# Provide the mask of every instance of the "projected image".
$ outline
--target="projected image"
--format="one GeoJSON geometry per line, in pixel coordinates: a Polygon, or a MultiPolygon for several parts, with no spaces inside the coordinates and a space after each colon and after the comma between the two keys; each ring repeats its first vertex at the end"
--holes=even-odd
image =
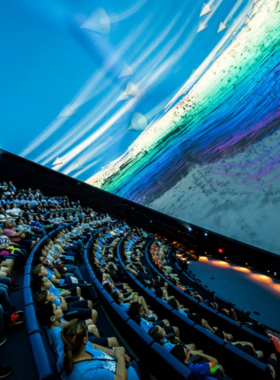
{"type": "Polygon", "coordinates": [[[251,13],[246,16],[246,23],[219,47],[209,61],[202,76],[195,83],[195,77],[187,82],[166,108],[166,114],[147,129],[120,159],[110,165],[108,169],[96,175],[90,182],[116,194],[181,219],[256,246],[278,253],[280,249],[278,234],[280,226],[279,218],[280,200],[280,104],[279,92],[280,54],[279,48],[280,32],[280,3],[273,1],[263,1],[253,6],[251,13]]]}
{"type": "Polygon", "coordinates": [[[6,37],[0,40],[0,49],[4,58],[0,63],[0,93],[1,109],[0,116],[2,148],[59,172],[193,224],[276,253],[280,253],[280,243],[278,239],[280,202],[279,105],[279,76],[280,2],[276,0],[199,0],[157,1],[144,0],[120,1],[105,0],[99,4],[86,1],[60,0],[23,1],[11,0],[1,4],[0,33],[6,37]]]}

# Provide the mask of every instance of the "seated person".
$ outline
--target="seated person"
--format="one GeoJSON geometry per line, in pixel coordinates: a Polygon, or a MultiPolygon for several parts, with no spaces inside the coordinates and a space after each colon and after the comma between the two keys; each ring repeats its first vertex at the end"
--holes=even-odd
{"type": "Polygon", "coordinates": [[[111,296],[118,305],[126,312],[128,312],[132,302],[139,302],[145,312],[145,318],[148,320],[154,318],[158,319],[157,318],[156,314],[152,313],[149,309],[143,296],[133,295],[132,300],[127,302],[126,300],[124,303],[124,297],[123,293],[117,290],[111,293],[111,296]]]}
{"type": "Polygon", "coordinates": [[[20,248],[26,249],[31,251],[39,240],[41,240],[39,238],[34,240],[25,238],[25,231],[20,231],[16,232],[15,226],[16,226],[14,222],[9,220],[4,223],[4,235],[8,236],[12,243],[16,243],[19,247],[20,248]]]}
{"type": "Polygon", "coordinates": [[[133,320],[145,331],[148,333],[151,328],[156,325],[163,327],[167,334],[174,333],[177,338],[181,337],[180,336],[180,333],[179,328],[174,326],[170,326],[170,322],[166,319],[162,319],[164,320],[154,322],[150,322],[143,318],[144,314],[144,311],[141,305],[137,302],[133,302],[130,306],[130,307],[127,313],[130,317],[133,320]]]}
{"type": "Polygon", "coordinates": [[[78,379],[89,380],[95,379],[96,380],[124,380],[139,380],[140,376],[140,372],[137,363],[129,360],[131,359],[125,354],[124,348],[120,347],[116,348],[113,350],[97,345],[90,346],[88,343],[88,336],[85,325],[82,322],[73,320],[66,325],[62,331],[62,338],[64,345],[64,353],[63,360],[64,370],[62,375],[65,380],[74,380],[78,379]],[[126,368],[126,363],[130,363],[130,367],[126,368]]]}
{"type": "Polygon", "coordinates": [[[168,304],[180,313],[186,315],[184,316],[188,316],[189,310],[189,309],[183,306],[184,307],[180,307],[180,305],[178,301],[174,298],[172,298],[168,300],[168,304]]]}
{"type": "MultiPolygon", "coordinates": [[[[171,343],[167,338],[166,340],[166,333],[165,329],[157,325],[156,325],[149,330],[149,335],[158,343],[170,352],[173,347],[180,343],[180,339],[179,339],[175,337],[174,339],[175,343],[171,343]]],[[[191,350],[195,350],[196,348],[195,344],[191,343],[193,344],[186,344],[185,346],[189,351],[191,350]]]]}
{"type": "Polygon", "coordinates": [[[64,345],[64,352],[65,354],[63,358],[64,370],[62,375],[65,380],[71,380],[80,379],[89,380],[93,379],[98,380],[106,379],[111,380],[139,380],[140,376],[140,372],[136,362],[130,362],[130,358],[125,353],[123,347],[118,347],[113,350],[100,346],[96,345],[92,347],[88,344],[88,336],[85,325],[81,322],[71,321],[62,329],[62,338],[64,345]],[[130,363],[130,365],[127,369],[125,363],[130,363]]]}
{"type": "Polygon", "coordinates": [[[72,288],[78,284],[80,288],[87,288],[92,285],[91,284],[87,284],[84,280],[80,280],[73,276],[68,276],[64,278],[63,279],[61,275],[56,268],[51,269],[47,267],[46,268],[43,264],[39,264],[34,267],[33,266],[32,272],[33,276],[44,276],[51,281],[54,286],[59,287],[63,287],[67,289],[71,289],[72,288]]]}
{"type": "MultiPolygon", "coordinates": [[[[63,310],[67,313],[72,311],[77,311],[79,319],[91,319],[95,325],[96,324],[98,316],[97,310],[93,310],[93,302],[90,300],[85,300],[81,297],[79,289],[67,290],[61,290],[52,285],[50,281],[45,278],[47,277],[39,276],[33,280],[32,284],[34,291],[38,293],[42,290],[46,290],[49,291],[46,297],[50,298],[49,292],[55,296],[53,303],[54,302],[57,306],[61,306],[63,310]],[[64,298],[70,296],[78,297],[78,300],[78,301],[71,302],[68,304],[64,298]]],[[[64,317],[68,318],[67,314],[64,317]]],[[[77,298],[73,299],[77,300],[77,298]]]]}
{"type": "Polygon", "coordinates": [[[233,335],[228,333],[226,333],[217,327],[211,327],[205,319],[204,319],[199,315],[195,313],[191,313],[193,314],[188,314],[188,318],[195,322],[197,324],[205,328],[217,336],[222,337],[222,339],[226,339],[227,342],[231,342],[233,339],[233,335]]]}
{"type": "MultiPolygon", "coordinates": [[[[63,343],[61,337],[62,328],[70,322],[65,321],[63,312],[61,307],[55,305],[52,301],[48,301],[40,307],[40,308],[37,312],[38,317],[43,326],[47,326],[47,333],[52,347],[54,351],[57,355],[62,357],[63,353],[63,343]]],[[[115,347],[119,346],[117,339],[115,337],[109,338],[101,338],[97,328],[91,319],[82,322],[86,325],[87,330],[90,335],[90,340],[97,344],[103,345],[105,347],[115,347]]]]}
{"type": "Polygon", "coordinates": [[[225,379],[225,373],[223,367],[219,364],[217,359],[208,355],[204,354],[202,350],[194,351],[190,351],[182,345],[177,345],[171,349],[170,353],[175,357],[182,363],[186,365],[192,372],[196,380],[212,380],[216,379],[221,380],[225,379]],[[205,363],[199,364],[194,364],[189,361],[191,356],[199,356],[205,360],[205,363]]]}

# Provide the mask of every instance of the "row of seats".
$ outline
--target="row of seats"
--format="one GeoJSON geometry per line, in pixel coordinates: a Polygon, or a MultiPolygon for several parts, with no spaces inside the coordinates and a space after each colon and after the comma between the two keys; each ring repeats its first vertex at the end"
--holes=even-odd
{"type": "MultiPolygon", "coordinates": [[[[121,309],[103,287],[98,280],[95,275],[88,260],[88,251],[87,248],[84,255],[84,259],[93,283],[97,291],[102,302],[106,305],[110,312],[114,317],[114,321],[117,321],[122,330],[126,332],[127,337],[130,336],[134,346],[137,345],[137,349],[145,354],[145,358],[150,360],[150,367],[152,366],[158,375],[161,374],[161,378],[169,378],[173,377],[179,380],[187,379],[192,380],[193,376],[190,370],[185,366],[176,360],[173,356],[157,343],[146,333],[124,312],[121,309]]],[[[119,242],[117,249],[117,255],[120,256],[120,248],[126,236],[119,242]]],[[[89,241],[89,244],[95,237],[94,235],[89,241]]],[[[139,281],[139,286],[143,286],[142,285],[139,281]]]]}
{"type": "MultiPolygon", "coordinates": [[[[211,352],[217,357],[226,368],[226,370],[233,378],[244,379],[252,378],[265,379],[267,375],[267,369],[265,364],[243,352],[196,324],[163,301],[147,288],[142,285],[128,270],[126,274],[137,291],[144,296],[148,304],[155,310],[158,315],[168,316],[171,325],[179,327],[183,341],[194,342],[202,349],[206,352],[211,352]]],[[[211,319],[212,316],[217,317],[217,312],[189,296],[176,287],[151,265],[148,255],[148,250],[152,240],[146,246],[145,250],[146,258],[153,272],[169,284],[170,289],[174,290],[174,294],[179,301],[186,303],[187,299],[193,312],[197,313],[203,309],[203,317],[211,319]]],[[[219,321],[227,326],[233,326],[237,329],[242,329],[242,334],[250,336],[252,343],[261,341],[265,346],[267,352],[273,352],[274,348],[270,340],[258,334],[251,334],[251,331],[245,327],[241,327],[225,316],[219,315],[219,321]]],[[[118,258],[123,268],[125,267],[119,250],[118,253],[118,258]]]]}
{"type": "MultiPolygon", "coordinates": [[[[40,248],[47,236],[38,242],[32,251],[27,261],[24,274],[23,287],[26,322],[28,335],[36,368],[38,373],[39,380],[56,380],[60,379],[56,366],[57,358],[50,346],[46,333],[37,318],[35,305],[33,300],[34,294],[31,285],[31,274],[32,264],[35,252],[40,248]]],[[[54,233],[58,232],[64,228],[59,228],[49,234],[50,239],[54,233]]],[[[68,225],[74,224],[75,222],[68,225]]]]}

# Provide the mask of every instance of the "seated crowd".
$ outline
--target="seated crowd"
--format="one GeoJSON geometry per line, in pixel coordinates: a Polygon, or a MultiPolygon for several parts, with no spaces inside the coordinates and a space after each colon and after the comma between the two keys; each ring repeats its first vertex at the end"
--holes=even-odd
{"type": "MultiPolygon", "coordinates": [[[[220,309],[227,316],[238,321],[234,308],[226,309],[219,304],[210,291],[207,297],[182,282],[170,263],[170,255],[172,249],[156,238],[149,247],[150,261],[163,276],[153,276],[150,271],[144,253],[147,244],[153,236],[140,228],[134,228],[105,214],[98,214],[89,207],[83,208],[80,201],[70,202],[66,196],[47,197],[38,189],[17,189],[11,181],[0,184],[0,324],[1,328],[0,345],[4,344],[8,338],[3,337],[3,327],[15,326],[23,324],[24,311],[14,311],[9,298],[10,291],[18,290],[17,272],[22,271],[32,250],[34,254],[32,265],[32,286],[37,317],[44,328],[51,347],[56,356],[58,373],[66,380],[89,379],[135,380],[140,379],[141,375],[138,364],[127,355],[115,336],[104,337],[100,327],[99,315],[95,307],[100,299],[92,297],[91,288],[92,284],[85,281],[79,267],[83,261],[82,257],[87,241],[91,238],[92,243],[88,251],[88,258],[96,277],[120,308],[148,334],[179,361],[187,366],[198,380],[223,379],[227,378],[223,367],[217,359],[205,353],[197,347],[197,342],[184,342],[180,337],[181,332],[179,328],[170,324],[167,314],[160,319],[148,304],[144,296],[135,291],[131,282],[127,281],[126,272],[130,272],[153,293],[169,305],[213,334],[258,359],[262,359],[263,355],[260,347],[255,348],[251,342],[243,341],[235,341],[230,331],[225,332],[217,326],[210,326],[203,316],[193,313],[189,305],[182,304],[171,294],[169,286],[164,277],[185,293],[216,310],[220,309]],[[121,271],[116,249],[122,240],[122,259],[125,265],[125,271],[121,271]]],[[[274,379],[278,376],[278,363],[276,355],[272,354],[267,364],[274,379]]],[[[11,368],[0,364],[0,377],[4,378],[12,372],[11,368]]]]}

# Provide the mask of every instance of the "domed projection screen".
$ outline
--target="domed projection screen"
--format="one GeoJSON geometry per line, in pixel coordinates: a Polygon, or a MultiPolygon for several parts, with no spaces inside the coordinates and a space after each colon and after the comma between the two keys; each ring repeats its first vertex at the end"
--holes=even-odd
{"type": "MultiPolygon", "coordinates": [[[[14,52],[18,51],[19,63],[25,63],[20,75],[11,76],[1,96],[2,104],[9,101],[9,107],[3,107],[0,123],[7,126],[3,134],[3,148],[58,171],[120,196],[201,227],[275,253],[280,254],[280,241],[278,237],[280,229],[280,80],[280,2],[276,0],[258,0],[163,1],[139,0],[114,2],[110,0],[104,1],[99,9],[89,2],[59,1],[48,0],[23,2],[11,0],[1,15],[0,26],[9,40],[6,45],[0,41],[2,54],[12,52],[10,66],[18,62],[14,52]],[[21,145],[10,138],[16,124],[22,126],[17,131],[21,145]],[[37,40],[31,61],[26,55],[37,40]],[[33,86],[24,86],[26,77],[33,86]],[[14,118],[16,108],[21,118],[14,118]]],[[[8,65],[2,65],[1,76],[7,75],[8,65]]]]}

